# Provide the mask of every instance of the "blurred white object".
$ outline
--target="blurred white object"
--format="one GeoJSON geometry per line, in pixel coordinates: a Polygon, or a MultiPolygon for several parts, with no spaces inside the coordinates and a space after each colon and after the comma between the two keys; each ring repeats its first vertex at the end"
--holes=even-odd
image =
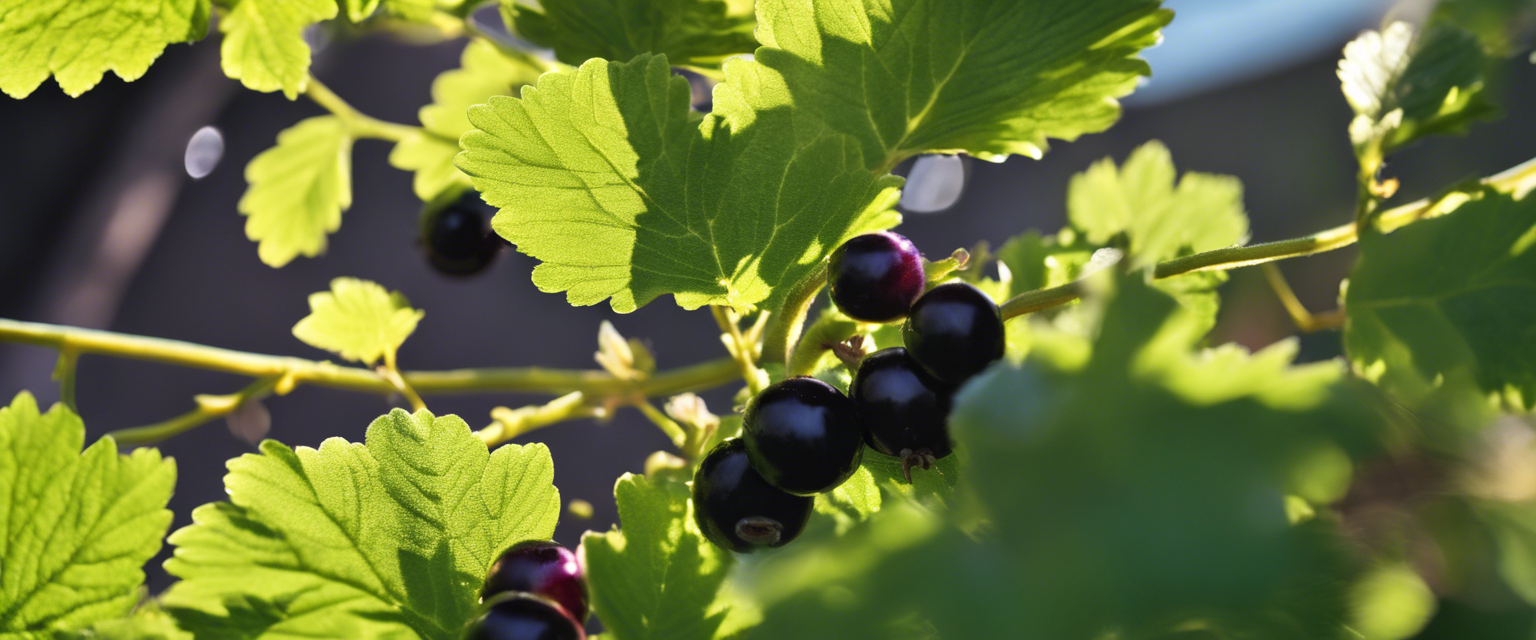
{"type": "Polygon", "coordinates": [[[1362,30],[1377,27],[1381,17],[1393,5],[1393,0],[1167,0],[1165,6],[1175,11],[1175,20],[1163,30],[1164,42],[1142,54],[1153,70],[1151,78],[1124,102],[1131,107],[1169,101],[1269,73],[1326,52],[1339,53],[1343,45],[1362,30]]]}
{"type": "Polygon", "coordinates": [[[966,182],[966,159],[960,156],[948,155],[927,155],[918,157],[907,176],[899,206],[905,212],[925,214],[941,212],[955,205],[963,193],[966,182]]]}
{"type": "Polygon", "coordinates": [[[249,399],[225,417],[229,432],[238,438],[252,445],[258,445],[265,436],[269,433],[271,425],[271,417],[269,412],[262,402],[256,399],[249,399]]]}
{"type": "Polygon", "coordinates": [[[184,157],[184,163],[187,174],[194,179],[200,179],[210,174],[220,161],[224,152],[224,142],[221,132],[212,126],[204,126],[195,132],[188,142],[184,157]]]}

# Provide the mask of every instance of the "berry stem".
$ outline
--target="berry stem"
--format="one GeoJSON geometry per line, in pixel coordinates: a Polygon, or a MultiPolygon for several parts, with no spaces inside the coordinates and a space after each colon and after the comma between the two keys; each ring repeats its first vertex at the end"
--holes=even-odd
{"type": "Polygon", "coordinates": [[[720,306],[712,306],[711,311],[722,332],[722,339],[739,367],[743,378],[753,395],[760,393],[764,385],[764,376],[756,364],[758,346],[745,338],[739,326],[739,317],[733,309],[720,306]]]}
{"type": "Polygon", "coordinates": [[[1341,309],[1314,314],[1307,310],[1296,295],[1277,265],[1273,263],[1268,263],[1261,266],[1266,279],[1298,329],[1303,332],[1308,333],[1341,328],[1346,316],[1341,309]]]}
{"type": "Polygon", "coordinates": [[[498,407],[491,411],[492,423],[475,433],[488,445],[492,447],[537,429],[571,419],[606,416],[607,412],[602,407],[591,405],[580,391],[567,394],[542,405],[531,405],[518,408],[498,407]]]}
{"type": "Polygon", "coordinates": [[[59,357],[52,377],[59,382],[60,390],[60,402],[72,411],[78,413],[76,398],[76,374],[78,366],[79,350],[66,346],[60,350],[59,357]]]}
{"type": "Polygon", "coordinates": [[[313,101],[344,121],[353,136],[363,138],[374,138],[398,142],[421,129],[418,127],[383,121],[361,113],[327,87],[311,74],[305,92],[313,101]]]}
{"type": "Polygon", "coordinates": [[[846,317],[829,309],[821,315],[812,324],[793,352],[786,372],[788,376],[810,375],[815,372],[820,361],[835,345],[848,339],[858,332],[859,325],[846,317]]]}
{"type": "Polygon", "coordinates": [[[414,411],[422,411],[427,409],[426,404],[412,386],[402,378],[396,363],[396,353],[394,349],[387,350],[384,356],[385,364],[378,369],[379,374],[404,396],[411,405],[414,411]]]}
{"type": "MultiPolygon", "coordinates": [[[[1153,276],[1160,279],[1201,271],[1228,270],[1330,251],[1354,244],[1360,238],[1357,222],[1352,222],[1299,238],[1247,246],[1225,248],[1173,259],[1157,264],[1153,276]]],[[[1375,216],[1375,228],[1386,233],[1424,218],[1440,215],[1465,199],[1467,191],[1488,187],[1501,191],[1518,193],[1536,187],[1536,158],[1513,168],[1434,198],[1427,198],[1379,212],[1375,216]]],[[[1082,297],[1081,283],[1073,282],[1055,287],[1022,293],[1002,303],[1000,307],[1004,320],[1068,303],[1082,297]]]]}
{"type": "Polygon", "coordinates": [[[119,444],[133,446],[152,444],[193,429],[235,411],[249,401],[257,400],[270,394],[279,381],[278,376],[258,379],[236,393],[220,396],[197,396],[198,409],[155,424],[112,431],[105,435],[113,437],[119,444]]]}
{"type": "Polygon", "coordinates": [[[792,289],[783,306],[768,318],[768,325],[764,330],[763,357],[789,365],[802,331],[806,317],[818,294],[826,283],[828,263],[824,259],[792,289]]]}

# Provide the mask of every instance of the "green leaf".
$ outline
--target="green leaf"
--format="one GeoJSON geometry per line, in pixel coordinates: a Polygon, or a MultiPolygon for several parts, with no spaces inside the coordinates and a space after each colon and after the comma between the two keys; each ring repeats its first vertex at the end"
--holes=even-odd
{"type": "Polygon", "coordinates": [[[1134,279],[1122,278],[1103,316],[1089,361],[1078,371],[1066,371],[1029,361],[1022,369],[999,365],[972,381],[957,397],[951,423],[953,438],[970,453],[966,476],[992,514],[998,538],[1011,553],[1012,566],[1026,567],[1016,591],[1020,637],[1093,637],[1095,629],[1121,628],[1128,637],[1185,622],[1210,627],[1232,637],[1343,637],[1343,586],[1352,571],[1342,555],[1342,538],[1326,520],[1292,526],[1285,511],[1293,461],[1320,446],[1337,448],[1372,426],[1369,409],[1340,389],[1337,365],[1328,374],[1278,367],[1272,354],[1251,361],[1229,351],[1206,357],[1190,349],[1200,335],[1197,319],[1164,294],[1134,279]],[[1269,389],[1277,375],[1282,386],[1315,390],[1297,397],[1273,398],[1269,389]]]}
{"type": "Polygon", "coordinates": [[[776,307],[788,290],[847,237],[895,225],[898,178],[873,176],[850,138],[825,133],[802,135],[789,109],[755,110],[727,92],[703,121],[690,114],[688,81],[672,75],[666,58],[642,56],[627,64],[592,60],[577,70],[545,74],[518,99],[497,97],[468,111],[476,130],[464,135],[458,164],[490,203],[501,208],[493,224],[498,233],[541,262],[533,274],[534,283],[545,292],[565,291],[572,305],[590,305],[610,297],[613,309],[627,313],[668,292],[686,309],[718,303],[739,308],[776,307]]]}
{"type": "Polygon", "coordinates": [[[238,204],[241,213],[247,217],[246,232],[248,238],[259,243],[258,254],[262,261],[272,267],[281,267],[300,255],[312,257],[324,252],[327,234],[339,229],[342,212],[351,205],[351,152],[353,139],[345,122],[334,116],[317,116],[302,121],[280,133],[276,146],[257,155],[246,168],[245,176],[250,185],[238,204]]]}
{"type": "Polygon", "coordinates": [[[1374,568],[1351,587],[1349,597],[1351,607],[1350,628],[1364,638],[1371,640],[1398,640],[1415,636],[1434,614],[1436,601],[1435,595],[1411,567],[1401,563],[1388,563],[1374,568]]]}
{"type": "Polygon", "coordinates": [[[434,0],[383,0],[384,7],[391,15],[408,21],[424,23],[430,21],[439,4],[441,4],[446,8],[451,7],[456,3],[448,2],[439,3],[434,0]]]}
{"type": "Polygon", "coordinates": [[[1536,199],[1519,200],[1487,190],[1445,216],[1417,222],[1387,235],[1368,234],[1360,240],[1361,257],[1351,276],[1344,299],[1347,316],[1343,343],[1353,364],[1364,376],[1401,395],[1417,395],[1404,377],[1414,376],[1433,383],[1467,377],[1483,392],[1515,407],[1536,408],[1536,295],[1536,199]]]}
{"type": "Polygon", "coordinates": [[[140,78],[168,44],[201,40],[207,33],[209,8],[208,0],[0,0],[0,79],[0,90],[17,100],[30,94],[52,74],[65,94],[77,97],[98,84],[106,71],[111,70],[126,82],[140,78]]]}
{"type": "Polygon", "coordinates": [[[1494,56],[1509,56],[1518,53],[1517,34],[1536,17],[1536,6],[1527,0],[1442,0],[1436,4],[1431,20],[1456,26],[1476,36],[1490,54],[1494,56]]]}
{"type": "Polygon", "coordinates": [[[391,164],[399,169],[415,171],[414,188],[417,196],[424,201],[430,201],[457,183],[468,184],[468,179],[454,165],[454,157],[460,152],[459,137],[473,129],[466,112],[471,106],[487,102],[493,96],[515,94],[520,87],[534,83],[543,70],[504,55],[491,43],[476,38],[464,48],[460,68],[444,72],[435,79],[432,86],[433,102],[420,110],[421,129],[415,129],[396,145],[389,158],[391,164]]]}
{"type": "Polygon", "coordinates": [[[1030,230],[1009,239],[996,253],[998,262],[1008,268],[1010,277],[1009,297],[1034,290],[1064,285],[1078,278],[1082,269],[1091,259],[1095,247],[1082,243],[1061,241],[1057,236],[1044,236],[1037,231],[1030,230]]]}
{"type": "Polygon", "coordinates": [[[904,158],[923,153],[964,153],[997,161],[1012,153],[1040,158],[1050,137],[1069,140],[1107,128],[1120,116],[1116,98],[1129,94],[1150,69],[1134,55],[1158,41],[1160,28],[1173,17],[1154,0],[758,0],[758,36],[765,47],[756,51],[755,62],[732,62],[726,74],[761,109],[793,105],[805,127],[816,121],[859,140],[868,169],[888,170],[904,158]]]}
{"type": "Polygon", "coordinates": [[[588,532],[581,546],[594,612],[613,636],[621,640],[661,639],[678,640],[724,638],[753,622],[753,607],[722,591],[734,558],[702,537],[693,519],[689,488],[684,482],[667,478],[649,478],[626,473],[616,484],[615,492],[622,529],[602,533],[588,532]]]}
{"type": "Polygon", "coordinates": [[[624,61],[645,53],[665,55],[672,64],[699,67],[718,67],[727,56],[752,52],[758,45],[752,34],[755,24],[750,9],[741,12],[722,0],[541,0],[539,8],[517,0],[502,0],[503,16],[516,33],[540,46],[554,49],[558,60],[577,66],[592,58],[624,61]]]}
{"type": "Polygon", "coordinates": [[[346,16],[349,20],[355,23],[362,22],[370,17],[376,10],[381,0],[343,0],[346,16]]]}
{"type": "Polygon", "coordinates": [[[183,630],[177,625],[175,619],[154,600],[148,600],[135,609],[130,616],[95,623],[91,630],[80,635],[80,640],[194,640],[193,634],[183,630]]]}
{"type": "Polygon", "coordinates": [[[336,16],[338,9],[335,0],[239,0],[220,22],[220,29],[224,36],[221,52],[222,69],[229,78],[241,80],[248,89],[265,92],[281,90],[289,99],[293,99],[308,86],[311,51],[303,36],[303,30],[310,25],[336,16]]]}
{"type": "Polygon", "coordinates": [[[1368,31],[1346,46],[1338,71],[1346,98],[1356,115],[1350,126],[1351,138],[1362,161],[1379,164],[1381,156],[1409,142],[1430,134],[1463,132],[1474,121],[1491,117],[1497,110],[1486,95],[1484,83],[1490,60],[1476,37],[1447,23],[1436,22],[1420,34],[1409,23],[1395,22],[1382,31],[1368,31]]]}
{"type": "Polygon", "coordinates": [[[1170,152],[1161,143],[1153,141],[1140,147],[1119,168],[1108,158],[1095,163],[1085,172],[1074,176],[1069,187],[1068,206],[1070,223],[1090,242],[1101,245],[1108,244],[1123,232],[1128,238],[1132,265],[1138,269],[1178,255],[1186,251],[1201,252],[1239,244],[1247,238],[1248,222],[1243,208],[1241,183],[1234,177],[1190,172],[1178,180],[1170,152]]]}
{"type": "Polygon", "coordinates": [[[139,600],[145,562],[157,553],[173,514],[166,508],[175,484],[176,468],[173,460],[163,460],[157,450],[145,447],[120,456],[113,440],[106,436],[81,452],[86,432],[79,417],[60,404],[41,415],[32,395],[22,391],[6,408],[0,408],[0,488],[0,576],[0,636],[51,638],[59,632],[84,629],[97,622],[125,616],[139,600]]]}
{"type": "Polygon", "coordinates": [[[331,291],[313,293],[309,298],[311,313],[294,326],[292,334],[309,345],[339,354],[342,358],[371,365],[382,356],[388,364],[393,362],[393,354],[414,330],[424,313],[412,308],[408,300],[398,292],[392,292],[373,282],[349,278],[337,278],[331,282],[331,291]]]}
{"type": "Polygon", "coordinates": [[[248,454],[229,462],[225,484],[231,500],[202,506],[193,512],[194,524],[171,535],[176,552],[165,568],[180,579],[162,599],[183,625],[204,637],[457,638],[460,627],[472,616],[486,570],[502,550],[523,540],[548,539],[555,527],[560,504],[547,447],[505,445],[491,452],[456,415],[437,418],[425,410],[410,414],[398,409],[370,424],[364,446],[331,437],[318,450],[263,441],[260,454],[248,454]]]}

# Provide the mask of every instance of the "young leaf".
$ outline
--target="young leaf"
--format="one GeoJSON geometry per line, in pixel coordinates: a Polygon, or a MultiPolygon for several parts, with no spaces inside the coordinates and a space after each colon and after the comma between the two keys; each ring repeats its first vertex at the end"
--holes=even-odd
{"type": "Polygon", "coordinates": [[[349,278],[337,278],[331,282],[331,291],[313,293],[309,298],[311,313],[293,327],[294,336],[314,347],[334,352],[346,359],[371,365],[381,357],[391,363],[394,353],[413,331],[425,313],[412,308],[406,298],[398,292],[390,292],[374,282],[349,278]]]}
{"type": "Polygon", "coordinates": [[[66,94],[77,97],[97,84],[109,69],[128,82],[140,78],[168,44],[201,40],[208,30],[209,0],[0,0],[0,69],[0,90],[15,99],[25,98],[52,74],[66,94]]]}
{"type": "Polygon", "coordinates": [[[1117,98],[1128,94],[1150,69],[1134,55],[1159,40],[1159,31],[1173,16],[1152,0],[758,0],[758,36],[766,47],[756,52],[755,61],[728,64],[727,75],[759,110],[790,107],[860,141],[868,168],[885,172],[905,158],[922,153],[965,153],[994,161],[1014,153],[1038,158],[1046,151],[1048,137],[1069,140],[1108,128],[1119,116],[1117,98]]]}
{"type": "Polygon", "coordinates": [[[6,408],[0,408],[0,488],[0,590],[0,637],[50,638],[62,632],[88,628],[94,623],[126,615],[138,601],[144,577],[142,565],[158,552],[173,514],[166,508],[175,484],[176,466],[153,449],[141,448],[120,456],[112,438],[102,438],[81,452],[86,430],[79,417],[60,404],[41,414],[32,395],[22,391],[6,408]]]}
{"type": "Polygon", "coordinates": [[[613,309],[625,313],[670,292],[685,309],[710,304],[772,307],[846,237],[895,225],[896,177],[877,178],[864,168],[864,160],[849,138],[823,133],[802,138],[790,111],[755,112],[740,103],[717,103],[715,113],[701,119],[690,115],[688,81],[672,75],[666,58],[642,56],[626,64],[593,59],[577,70],[545,74],[518,99],[499,97],[469,110],[469,121],[479,129],[466,134],[458,164],[490,203],[502,209],[493,222],[496,231],[542,263],[534,270],[533,279],[542,291],[565,291],[572,305],[591,305],[610,297],[613,309]],[[733,125],[721,113],[735,114],[733,125]]]}
{"type": "Polygon", "coordinates": [[[239,0],[220,22],[220,29],[224,34],[221,55],[223,70],[228,77],[241,80],[248,89],[266,92],[280,90],[292,100],[307,87],[311,53],[302,31],[310,25],[336,16],[338,8],[335,0],[239,0]]]}
{"type": "Polygon", "coordinates": [[[543,70],[503,55],[492,43],[476,39],[464,48],[460,68],[444,72],[435,79],[432,86],[433,103],[422,108],[419,116],[423,126],[409,134],[396,145],[389,158],[391,164],[399,169],[415,171],[414,187],[417,197],[429,202],[457,182],[468,183],[468,179],[452,163],[460,150],[459,138],[473,128],[468,119],[467,109],[498,95],[514,95],[520,87],[534,83],[543,70]]]}
{"type": "Polygon", "coordinates": [[[1155,141],[1144,145],[1131,154],[1120,169],[1108,158],[1093,164],[1088,170],[1073,177],[1069,187],[1068,204],[1070,222],[1091,242],[1104,246],[1122,232],[1128,237],[1132,266],[1141,268],[1178,255],[1184,250],[1205,251],[1239,244],[1247,237],[1248,223],[1243,207],[1241,183],[1234,177],[1190,172],[1178,180],[1169,149],[1155,141]]]}
{"type": "Polygon", "coordinates": [[[165,568],[180,579],[161,600],[183,625],[200,634],[218,632],[240,637],[410,637],[451,640],[472,615],[486,570],[502,550],[522,540],[548,539],[555,527],[560,503],[548,450],[543,445],[504,445],[491,453],[458,416],[435,417],[424,410],[413,415],[399,409],[372,422],[364,446],[331,437],[317,450],[264,441],[260,452],[231,460],[225,482],[231,501],[204,505],[193,512],[194,524],[171,535],[176,552],[165,568]]]}
{"type": "Polygon", "coordinates": [[[1485,393],[1501,397],[1509,405],[1529,409],[1536,406],[1536,297],[1531,295],[1536,286],[1536,199],[1519,200],[1488,190],[1444,216],[1415,223],[1387,235],[1367,234],[1361,241],[1361,257],[1350,278],[1344,301],[1347,317],[1344,338],[1346,351],[1358,371],[1399,394],[1407,389],[1398,378],[1411,371],[1429,382],[1469,375],[1485,393]]]}
{"type": "Polygon", "coordinates": [[[404,20],[424,23],[430,21],[433,14],[439,5],[449,9],[456,3],[448,2],[436,2],[432,0],[383,0],[384,7],[391,15],[404,20]]]}
{"type": "Polygon", "coordinates": [[[730,55],[752,52],[758,45],[752,34],[755,24],[750,10],[740,11],[724,0],[541,0],[539,8],[517,0],[502,0],[502,11],[507,23],[521,36],[542,47],[554,49],[557,59],[577,66],[592,58],[622,61],[647,53],[665,55],[672,64],[701,67],[716,67],[730,55]]]}
{"type": "Polygon", "coordinates": [[[1338,71],[1346,98],[1356,114],[1350,125],[1351,138],[1362,161],[1375,162],[1394,149],[1428,134],[1463,132],[1473,121],[1490,117],[1497,111],[1483,89],[1489,60],[1477,38],[1449,24],[1437,22],[1421,33],[1405,22],[1395,22],[1382,31],[1368,31],[1346,46],[1338,71]]]}
{"type": "Polygon", "coordinates": [[[602,533],[588,532],[580,545],[592,595],[592,608],[609,632],[618,640],[706,640],[727,637],[744,622],[748,606],[722,595],[721,591],[734,558],[702,537],[693,519],[689,490],[685,483],[664,477],[648,478],[626,473],[616,484],[615,491],[622,529],[602,533]]]}
{"type": "Polygon", "coordinates": [[[351,151],[353,139],[344,121],[334,116],[317,116],[302,121],[280,133],[276,146],[257,155],[246,168],[246,178],[250,185],[238,204],[241,213],[247,217],[246,232],[248,238],[259,243],[258,254],[262,261],[272,267],[281,267],[300,255],[314,257],[325,250],[326,235],[340,228],[341,213],[351,205],[351,151]]]}

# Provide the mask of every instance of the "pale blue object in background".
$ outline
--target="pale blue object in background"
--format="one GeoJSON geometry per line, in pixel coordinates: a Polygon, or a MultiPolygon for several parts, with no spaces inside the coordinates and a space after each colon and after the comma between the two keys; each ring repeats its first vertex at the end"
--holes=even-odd
{"type": "Polygon", "coordinates": [[[1154,72],[1151,78],[1123,102],[1131,108],[1165,102],[1273,72],[1331,50],[1342,51],[1342,45],[1364,29],[1377,27],[1382,16],[1394,3],[1390,0],[1167,0],[1165,6],[1175,11],[1176,17],[1164,31],[1164,42],[1142,53],[1154,72]]]}

